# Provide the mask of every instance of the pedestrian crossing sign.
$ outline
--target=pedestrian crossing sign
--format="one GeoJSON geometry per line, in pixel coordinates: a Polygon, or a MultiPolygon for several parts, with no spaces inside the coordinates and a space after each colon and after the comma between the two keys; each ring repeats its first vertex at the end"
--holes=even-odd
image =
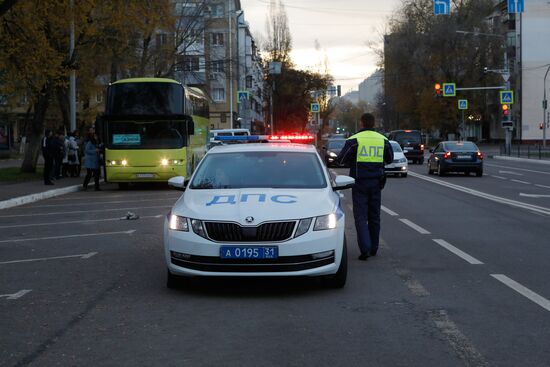
{"type": "Polygon", "coordinates": [[[503,104],[513,104],[514,102],[514,92],[509,90],[505,91],[500,91],[500,103],[503,104]]]}
{"type": "Polygon", "coordinates": [[[318,103],[311,103],[310,110],[313,113],[319,113],[320,111],[320,104],[318,103]]]}
{"type": "Polygon", "coordinates": [[[249,92],[246,90],[237,91],[238,95],[237,103],[239,103],[239,104],[249,99],[249,92]]]}
{"type": "Polygon", "coordinates": [[[456,83],[443,83],[443,96],[446,97],[455,97],[456,95],[456,83]]]}
{"type": "Polygon", "coordinates": [[[458,106],[459,110],[467,110],[468,108],[468,100],[462,99],[460,100],[458,100],[458,106]]]}

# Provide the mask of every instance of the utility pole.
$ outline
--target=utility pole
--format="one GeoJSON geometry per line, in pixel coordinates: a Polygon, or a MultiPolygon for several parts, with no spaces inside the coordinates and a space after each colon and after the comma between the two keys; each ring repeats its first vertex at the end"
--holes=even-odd
{"type": "MultiPolygon", "coordinates": [[[[509,68],[507,52],[506,48],[505,47],[504,54],[504,68],[505,72],[503,77],[504,77],[506,84],[506,90],[510,90],[510,72],[509,68]]],[[[505,130],[505,140],[506,152],[507,154],[511,154],[511,145],[512,131],[513,127],[511,128],[506,127],[505,130]]],[[[510,118],[512,115],[512,113],[510,113],[510,118]]]]}
{"type": "MultiPolygon", "coordinates": [[[[71,132],[76,130],[76,72],[73,67],[70,73],[70,128],[71,132]]],[[[69,56],[72,65],[74,56],[75,44],[75,38],[74,5],[74,0],[71,0],[70,3],[71,18],[70,27],[70,47],[69,56]]]]}
{"type": "Polygon", "coordinates": [[[232,0],[228,1],[228,40],[229,62],[229,73],[228,75],[229,89],[230,117],[230,128],[233,129],[233,93],[232,70],[233,66],[232,41],[232,7],[231,9],[232,0]]]}

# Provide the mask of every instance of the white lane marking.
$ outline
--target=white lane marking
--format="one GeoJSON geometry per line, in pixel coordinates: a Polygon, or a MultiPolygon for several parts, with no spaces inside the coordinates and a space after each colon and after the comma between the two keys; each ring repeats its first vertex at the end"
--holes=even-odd
{"type": "Polygon", "coordinates": [[[89,252],[91,253],[83,254],[71,255],[52,257],[38,258],[32,259],[16,260],[1,262],[0,261],[0,265],[30,262],[43,261],[73,258],[88,259],[96,255],[98,253],[96,252],[89,252]]]}
{"type": "Polygon", "coordinates": [[[397,213],[382,205],[381,207],[382,211],[383,211],[391,216],[399,216],[399,214],[397,214],[397,213]]]}
{"type": "Polygon", "coordinates": [[[499,170],[499,173],[502,174],[506,174],[520,176],[524,176],[523,174],[514,172],[512,171],[507,171],[499,170]]]}
{"type": "Polygon", "coordinates": [[[522,295],[540,306],[550,312],[550,301],[547,299],[534,292],[510,278],[502,274],[491,274],[491,276],[522,295]]]}
{"type": "Polygon", "coordinates": [[[536,212],[548,215],[550,215],[550,208],[547,208],[517,201],[489,194],[472,189],[468,188],[445,181],[424,176],[413,172],[409,172],[413,177],[421,179],[430,182],[452,189],[466,193],[474,196],[484,198],[495,202],[536,212]]]}
{"type": "Polygon", "coordinates": [[[484,165],[493,167],[497,167],[502,168],[515,170],[527,172],[538,173],[543,174],[550,175],[550,172],[546,171],[540,171],[527,169],[519,168],[512,167],[499,165],[491,164],[484,163],[484,165]]]}
{"type": "Polygon", "coordinates": [[[550,186],[538,184],[536,184],[534,185],[541,188],[545,188],[550,189],[550,186]]]}
{"type": "Polygon", "coordinates": [[[549,198],[550,196],[550,195],[546,195],[532,194],[520,193],[519,196],[533,198],[549,198]]]}
{"type": "Polygon", "coordinates": [[[510,180],[513,182],[524,184],[531,185],[532,183],[524,181],[513,179],[510,180]]]}
{"type": "Polygon", "coordinates": [[[26,294],[32,291],[24,289],[12,294],[6,294],[0,295],[0,299],[4,297],[9,300],[15,300],[22,297],[26,294]]]}
{"type": "MultiPolygon", "coordinates": [[[[122,204],[126,203],[131,204],[143,202],[160,201],[165,201],[172,200],[176,202],[177,198],[171,199],[173,198],[156,198],[154,199],[133,200],[127,201],[108,201],[104,202],[94,201],[88,201],[77,204],[73,203],[69,204],[60,204],[40,205],[32,206],[32,208],[37,208],[60,207],[65,207],[70,206],[74,207],[76,205],[92,205],[115,204],[122,204]]],[[[29,209],[28,208],[21,208],[23,209],[29,209]]]]}
{"type": "Polygon", "coordinates": [[[128,230],[130,231],[109,232],[97,233],[81,234],[71,235],[59,236],[43,237],[27,238],[17,239],[1,240],[0,243],[12,243],[19,242],[38,241],[58,239],[78,238],[83,237],[87,237],[102,236],[111,235],[124,234],[128,235],[132,234],[137,230],[128,230]]]}
{"type": "Polygon", "coordinates": [[[474,265],[481,265],[484,263],[466,253],[454,246],[442,239],[433,239],[433,241],[454,254],[471,264],[474,265]]]}
{"type": "Polygon", "coordinates": [[[507,178],[505,177],[493,175],[491,175],[492,177],[503,180],[507,180],[507,178]]]}
{"type": "Polygon", "coordinates": [[[44,216],[55,215],[80,214],[103,212],[118,211],[134,210],[145,209],[171,208],[173,206],[162,205],[164,206],[156,206],[134,207],[123,208],[109,209],[87,210],[72,211],[64,212],[37,213],[27,214],[21,214],[1,215],[0,218],[24,217],[44,216]]]}
{"type": "MultiPolygon", "coordinates": [[[[43,226],[71,224],[78,224],[82,223],[84,224],[98,222],[119,221],[127,218],[116,217],[118,218],[99,219],[91,220],[65,221],[66,222],[58,222],[36,223],[32,223],[13,225],[0,226],[0,229],[15,228],[27,227],[36,226],[43,226]]],[[[161,214],[153,216],[143,216],[139,218],[141,219],[162,218],[164,215],[161,214]]]]}
{"type": "Polygon", "coordinates": [[[445,310],[430,310],[429,313],[431,319],[439,330],[445,337],[459,358],[463,360],[466,366],[474,366],[479,367],[484,366],[488,366],[487,362],[481,354],[467,337],[462,333],[458,327],[450,318],[445,310]]]}
{"type": "Polygon", "coordinates": [[[421,234],[431,234],[430,232],[414,223],[407,219],[402,219],[404,218],[400,219],[399,220],[408,226],[421,234]]]}

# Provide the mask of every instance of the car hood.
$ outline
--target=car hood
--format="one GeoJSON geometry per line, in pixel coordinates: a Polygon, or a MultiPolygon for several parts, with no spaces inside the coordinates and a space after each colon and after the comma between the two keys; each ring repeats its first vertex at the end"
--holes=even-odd
{"type": "Polygon", "coordinates": [[[244,225],[258,224],[265,221],[271,221],[306,218],[329,214],[335,211],[339,200],[338,195],[330,189],[235,189],[219,190],[187,190],[177,202],[172,210],[174,214],[194,219],[238,222],[244,225]],[[253,217],[254,221],[251,223],[246,221],[246,217],[253,217]]]}
{"type": "Polygon", "coordinates": [[[405,156],[403,152],[394,152],[394,160],[398,159],[405,158],[405,156]]]}

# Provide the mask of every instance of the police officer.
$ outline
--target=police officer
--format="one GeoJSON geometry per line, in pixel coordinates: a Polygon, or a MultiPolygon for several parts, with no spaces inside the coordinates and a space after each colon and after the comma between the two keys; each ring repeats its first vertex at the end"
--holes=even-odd
{"type": "Polygon", "coordinates": [[[368,257],[376,255],[379,243],[381,198],[381,191],[385,183],[384,165],[393,162],[393,151],[389,142],[384,136],[373,130],[375,122],[374,115],[365,112],[360,118],[361,130],[347,140],[337,159],[338,164],[350,164],[350,174],[356,181],[352,191],[353,209],[360,253],[359,260],[367,260],[368,257]]]}

